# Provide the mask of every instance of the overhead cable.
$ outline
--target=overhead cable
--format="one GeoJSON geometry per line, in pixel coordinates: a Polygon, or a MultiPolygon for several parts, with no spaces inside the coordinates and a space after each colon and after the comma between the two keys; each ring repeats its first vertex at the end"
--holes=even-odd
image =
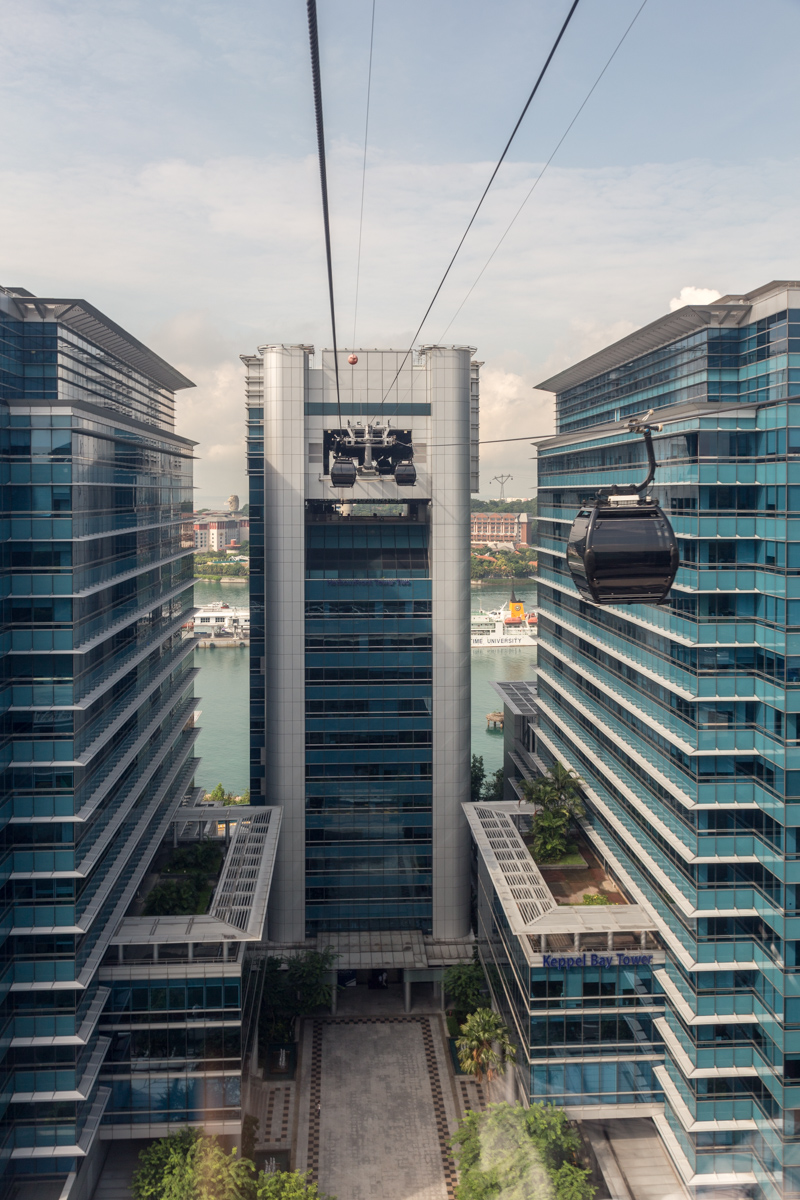
{"type": "Polygon", "coordinates": [[[549,52],[537,79],[497,163],[493,170],[475,209],[461,237],[420,323],[415,332],[393,380],[383,397],[381,405],[385,402],[387,396],[395,384],[432,309],[490,189],[526,114],[536,94],[580,1],[574,0],[549,52]]]}
{"type": "Polygon", "coordinates": [[[513,217],[450,321],[437,340],[441,343],[487,269],[539,183],[586,105],[608,69],[647,3],[647,0],[643,0],[606,63],[541,170],[513,217]]]}
{"type": "Polygon", "coordinates": [[[358,304],[363,225],[366,169],[368,142],[372,70],[375,14],[376,0],[372,0],[372,6],[367,91],[361,192],[358,245],[356,271],[356,276],[352,348],[356,349],[356,329],[358,304]]]}
{"type": "Polygon", "coordinates": [[[319,163],[326,255],[328,282],[338,417],[341,428],[342,424],[334,293],[332,262],[325,145],[318,34],[316,0],[307,0],[308,23],[319,163]]]}

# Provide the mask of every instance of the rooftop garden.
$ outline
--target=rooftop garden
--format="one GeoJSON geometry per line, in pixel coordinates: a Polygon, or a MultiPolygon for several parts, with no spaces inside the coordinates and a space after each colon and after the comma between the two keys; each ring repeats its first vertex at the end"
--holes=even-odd
{"type": "Polygon", "coordinates": [[[528,832],[522,835],[532,857],[541,871],[557,903],[571,905],[626,904],[627,900],[619,886],[586,841],[579,824],[585,813],[581,778],[557,761],[549,769],[547,774],[520,783],[520,789],[527,803],[536,808],[528,832]]]}
{"type": "Polygon", "coordinates": [[[142,915],[149,916],[180,916],[206,914],[225,857],[221,846],[211,841],[201,841],[190,845],[173,849],[158,866],[158,872],[154,884],[145,898],[142,915]]]}

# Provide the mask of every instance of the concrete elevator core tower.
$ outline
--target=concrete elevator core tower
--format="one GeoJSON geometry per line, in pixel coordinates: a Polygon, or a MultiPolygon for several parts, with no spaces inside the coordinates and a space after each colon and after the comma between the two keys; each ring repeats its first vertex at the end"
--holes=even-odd
{"type": "Polygon", "coordinates": [[[340,401],[337,405],[333,351],[323,350],[312,367],[313,347],[267,344],[243,359],[247,369],[251,542],[251,795],[254,802],[283,805],[284,817],[269,911],[269,940],[292,944],[320,935],[412,931],[438,942],[469,936],[469,842],[461,804],[470,794],[469,499],[477,488],[478,370],[471,347],[427,346],[411,356],[395,350],[339,351],[340,401]],[[342,435],[349,439],[359,475],[353,488],[333,488],[330,473],[342,435]],[[410,459],[412,447],[416,485],[400,486],[386,463],[410,459]],[[373,449],[381,438],[395,445],[393,456],[373,449]]]}

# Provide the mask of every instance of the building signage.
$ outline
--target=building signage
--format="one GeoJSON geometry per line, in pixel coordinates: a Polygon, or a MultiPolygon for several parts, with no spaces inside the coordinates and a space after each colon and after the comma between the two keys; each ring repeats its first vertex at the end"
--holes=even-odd
{"type": "Polygon", "coordinates": [[[562,956],[548,955],[542,955],[542,965],[547,968],[570,969],[582,969],[586,967],[603,967],[649,965],[653,963],[653,955],[633,955],[618,952],[606,956],[593,953],[566,957],[562,956]]]}

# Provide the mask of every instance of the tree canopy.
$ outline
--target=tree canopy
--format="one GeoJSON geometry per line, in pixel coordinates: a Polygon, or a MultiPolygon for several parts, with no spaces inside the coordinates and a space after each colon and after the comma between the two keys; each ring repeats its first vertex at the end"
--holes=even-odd
{"type": "Polygon", "coordinates": [[[443,981],[446,996],[450,998],[455,1008],[463,1012],[473,1012],[484,1000],[483,990],[485,979],[483,969],[478,959],[474,957],[473,962],[458,964],[445,970],[443,981]]]}
{"type": "Polygon", "coordinates": [[[227,1154],[215,1137],[204,1137],[199,1129],[187,1128],[154,1142],[139,1154],[140,1165],[132,1180],[132,1200],[337,1200],[321,1193],[316,1183],[311,1182],[307,1172],[257,1172],[254,1163],[246,1158],[239,1158],[235,1149],[227,1154]]]}
{"type": "Polygon", "coordinates": [[[281,957],[268,957],[266,961],[262,1004],[259,1021],[261,1043],[286,1040],[291,1037],[295,1020],[322,1005],[330,1005],[333,985],[327,977],[335,967],[337,955],[330,947],[323,951],[307,950],[293,956],[281,957]]]}
{"type": "Polygon", "coordinates": [[[453,1140],[461,1177],[456,1193],[458,1200],[565,1200],[592,1200],[596,1189],[589,1181],[590,1172],[579,1163],[580,1139],[561,1109],[549,1104],[534,1104],[526,1111],[521,1105],[493,1104],[485,1113],[470,1111],[461,1122],[453,1140]]]}
{"type": "Polygon", "coordinates": [[[503,800],[504,784],[504,772],[502,767],[487,776],[482,755],[472,755],[471,764],[471,802],[477,802],[481,800],[488,802],[503,800]]]}

